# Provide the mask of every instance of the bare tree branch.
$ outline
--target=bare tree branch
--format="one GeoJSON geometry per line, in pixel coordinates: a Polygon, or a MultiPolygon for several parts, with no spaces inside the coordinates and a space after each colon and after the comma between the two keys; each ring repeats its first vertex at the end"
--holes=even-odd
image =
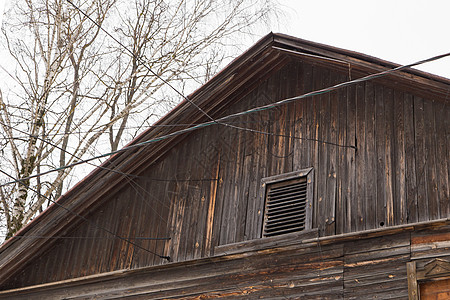
{"type": "Polygon", "coordinates": [[[98,0],[74,2],[84,13],[63,0],[16,0],[5,17],[0,41],[8,50],[14,67],[1,72],[11,79],[2,89],[6,92],[2,98],[0,92],[0,134],[6,143],[0,145],[4,154],[0,160],[2,170],[23,181],[1,194],[1,218],[7,227],[7,235],[11,236],[46,206],[45,197],[59,197],[68,187],[67,180],[74,174],[72,169],[64,169],[38,178],[27,179],[30,175],[71,164],[94,152],[109,152],[117,149],[137,134],[136,128],[142,129],[183,99],[166,84],[184,91],[193,89],[210,78],[242,37],[252,32],[252,26],[261,26],[275,14],[273,0],[237,0],[227,1],[205,0],[98,0]],[[114,35],[127,49],[110,39],[97,25],[114,35]],[[97,145],[110,145],[100,149],[97,145]],[[24,140],[24,132],[30,134],[24,140]],[[30,191],[40,190],[38,194],[30,191]]]}

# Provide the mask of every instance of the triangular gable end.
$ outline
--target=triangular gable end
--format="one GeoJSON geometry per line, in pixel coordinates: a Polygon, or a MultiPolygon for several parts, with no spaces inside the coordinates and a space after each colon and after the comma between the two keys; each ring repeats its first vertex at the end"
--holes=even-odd
{"type": "MultiPolygon", "coordinates": [[[[397,65],[360,54],[279,34],[269,34],[224,69],[207,83],[188,97],[210,115],[216,118],[222,117],[229,107],[250,93],[262,82],[293,61],[301,61],[308,64],[338,71],[345,77],[349,73],[347,80],[383,71],[397,66],[397,65]]],[[[120,192],[127,183],[120,174],[98,168],[58,200],[59,204],[83,215],[97,211],[103,199],[109,195],[120,192]]],[[[55,240],[29,239],[13,237],[0,248],[0,285],[21,271],[22,267],[47,251],[59,241],[55,240]]],[[[185,139],[189,135],[174,135],[158,143],[150,144],[145,147],[135,148],[116,154],[102,165],[109,168],[113,167],[122,172],[133,174],[139,173],[157,162],[185,139]]],[[[406,87],[415,93],[424,97],[432,96],[433,100],[446,101],[449,84],[449,80],[414,70],[407,70],[378,79],[379,83],[391,86],[406,87]]],[[[18,235],[62,236],[71,232],[82,222],[77,216],[56,205],[52,205],[49,209],[19,232],[18,235]]],[[[204,115],[185,100],[156,124],[167,125],[172,123],[195,124],[209,121],[204,115]]],[[[157,137],[171,134],[176,130],[168,126],[148,130],[128,145],[135,145],[157,137]]],[[[435,272],[434,268],[444,268],[443,264],[436,264],[429,272],[435,272]]],[[[281,99],[265,99],[271,101],[281,99]]],[[[331,224],[334,220],[326,221],[331,224]]],[[[212,191],[218,187],[211,187],[212,191]]]]}

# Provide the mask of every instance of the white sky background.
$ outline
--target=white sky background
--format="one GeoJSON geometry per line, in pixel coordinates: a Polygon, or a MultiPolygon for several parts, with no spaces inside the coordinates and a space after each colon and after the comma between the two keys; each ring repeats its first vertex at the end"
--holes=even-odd
{"type": "MultiPolygon", "coordinates": [[[[286,17],[281,18],[280,23],[273,31],[285,33],[297,37],[363,53],[400,64],[407,64],[440,54],[450,52],[450,0],[381,0],[373,1],[351,0],[278,0],[282,7],[286,12],[286,17]]],[[[445,77],[450,78],[450,57],[422,65],[419,69],[445,77]]],[[[0,22],[2,18],[3,7],[7,0],[0,0],[0,22]]],[[[0,65],[8,62],[0,59],[0,65]]],[[[267,33],[262,31],[261,36],[267,33]]]]}
{"type": "MultiPolygon", "coordinates": [[[[287,18],[281,22],[279,31],[290,35],[308,40],[363,53],[399,64],[407,64],[437,55],[450,52],[450,0],[381,0],[373,1],[351,0],[279,0],[279,2],[287,12],[287,18]]],[[[445,77],[450,78],[450,56],[440,60],[422,65],[416,68],[445,77]]]]}
{"type": "Polygon", "coordinates": [[[4,8],[4,3],[5,5],[6,0],[0,0],[0,25],[2,24],[2,20],[4,8]]]}
{"type": "Polygon", "coordinates": [[[6,0],[0,0],[0,25],[2,24],[3,16],[3,8],[4,10],[6,0]]]}

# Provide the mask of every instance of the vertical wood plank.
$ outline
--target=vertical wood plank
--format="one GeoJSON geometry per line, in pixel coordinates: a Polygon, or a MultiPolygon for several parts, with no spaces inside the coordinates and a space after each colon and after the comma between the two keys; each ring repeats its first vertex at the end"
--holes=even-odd
{"type": "MultiPolygon", "coordinates": [[[[309,97],[305,99],[306,101],[305,105],[306,113],[306,138],[309,140],[306,140],[306,147],[305,151],[306,159],[308,167],[314,167],[314,151],[316,143],[313,139],[315,138],[314,118],[315,114],[314,107],[314,102],[317,97],[309,97]]],[[[318,76],[315,76],[315,69],[309,64],[305,66],[305,71],[304,75],[305,81],[305,93],[312,91],[314,88],[314,79],[318,76]]],[[[314,192],[314,198],[318,197],[317,196],[316,192],[314,192]]]]}
{"type": "Polygon", "coordinates": [[[30,274],[30,280],[32,284],[40,283],[39,282],[40,279],[43,275],[43,270],[45,266],[45,257],[41,256],[37,259],[37,266],[30,266],[30,270],[29,268],[30,274]]]}
{"type": "MultiPolygon", "coordinates": [[[[268,149],[267,164],[267,168],[268,176],[272,176],[277,174],[278,168],[278,157],[277,153],[278,145],[278,137],[273,135],[268,134],[268,143],[267,147],[268,149]]],[[[282,118],[282,109],[278,106],[268,111],[269,116],[268,123],[268,128],[267,132],[277,132],[277,128],[278,122],[275,121],[282,118]]],[[[273,78],[269,78],[267,85],[267,89],[268,95],[270,99],[280,99],[279,92],[273,87],[277,84],[273,82],[273,78]]]]}
{"type": "Polygon", "coordinates": [[[233,168],[232,166],[232,162],[229,157],[230,157],[230,151],[227,147],[223,146],[230,143],[231,139],[231,132],[221,128],[220,135],[225,138],[222,143],[219,144],[222,159],[221,160],[224,166],[224,167],[220,169],[220,177],[219,194],[221,205],[219,212],[221,216],[220,224],[218,224],[219,238],[218,245],[228,244],[227,238],[227,234],[226,227],[222,224],[229,224],[230,214],[230,205],[229,192],[232,188],[230,172],[233,168]]]}
{"type": "MultiPolygon", "coordinates": [[[[175,220],[176,212],[176,202],[173,196],[173,192],[176,190],[177,184],[175,180],[170,180],[167,185],[167,189],[164,196],[164,202],[169,205],[167,218],[166,225],[168,232],[167,238],[168,236],[171,239],[167,241],[164,246],[164,251],[165,255],[170,256],[172,261],[174,261],[173,254],[173,242],[175,225],[176,219],[175,220]]],[[[173,148],[167,159],[169,159],[170,163],[169,165],[174,166],[170,169],[175,169],[175,167],[177,160],[171,157],[177,151],[173,148]]],[[[140,267],[141,266],[145,265],[145,261],[141,255],[139,263],[140,267]]],[[[145,245],[145,241],[141,244],[145,245]]],[[[170,178],[173,179],[173,177],[170,178]]]]}
{"type": "MultiPolygon", "coordinates": [[[[242,163],[240,149],[242,141],[242,137],[239,130],[232,128],[221,126],[221,133],[219,133],[220,140],[219,145],[221,153],[221,161],[225,164],[221,177],[223,184],[221,192],[222,204],[222,217],[220,233],[220,245],[234,242],[236,230],[236,217],[238,204],[237,183],[242,166],[242,163]]],[[[237,107],[233,109],[240,109],[237,107]]]]}
{"type": "Polygon", "coordinates": [[[296,113],[296,103],[291,103],[288,107],[288,121],[286,125],[286,132],[289,137],[285,139],[285,152],[286,162],[284,168],[284,173],[295,171],[294,162],[294,155],[295,149],[294,145],[296,140],[295,132],[296,134],[296,121],[295,117],[296,113]]]}
{"type": "MultiPolygon", "coordinates": [[[[40,283],[45,283],[47,278],[51,277],[50,276],[50,269],[53,264],[53,258],[48,255],[42,258],[40,267],[37,271],[36,275],[37,277],[35,282],[40,283]]],[[[82,273],[81,267],[76,270],[78,270],[77,275],[82,273]]]]}
{"type": "MultiPolygon", "coordinates": [[[[224,169],[229,165],[227,160],[223,160],[224,155],[223,150],[217,142],[217,138],[214,146],[216,150],[217,148],[217,153],[220,158],[220,162],[218,172],[218,176],[216,196],[216,200],[214,212],[214,217],[213,231],[211,239],[211,251],[213,251],[215,246],[221,245],[221,232],[223,221],[223,211],[225,207],[224,203],[225,193],[223,178],[225,173],[224,169]]],[[[214,127],[214,132],[217,137],[220,137],[222,132],[220,131],[218,126],[214,127]]]]}
{"type": "MultiPolygon", "coordinates": [[[[135,185],[138,190],[136,196],[139,197],[139,204],[136,208],[141,210],[140,215],[141,215],[139,228],[135,233],[140,236],[155,237],[154,228],[160,218],[157,207],[160,201],[164,201],[166,199],[158,199],[156,195],[158,195],[156,182],[152,181],[152,179],[162,175],[155,170],[161,163],[153,167],[152,170],[144,173],[144,178],[138,179],[139,185],[135,185]]],[[[155,258],[151,255],[142,249],[135,249],[135,258],[132,260],[137,264],[141,266],[153,265],[155,258]]],[[[143,248],[153,251],[153,243],[149,240],[144,240],[140,241],[135,241],[143,248]]]]}
{"type": "Polygon", "coordinates": [[[230,193],[228,199],[230,203],[229,207],[230,211],[229,222],[223,225],[228,227],[227,243],[231,243],[238,242],[237,237],[238,228],[239,224],[239,208],[241,199],[240,198],[240,190],[242,170],[243,170],[244,156],[243,146],[244,142],[244,132],[237,130],[233,130],[232,137],[233,135],[232,141],[231,139],[230,144],[235,146],[233,155],[234,165],[230,173],[231,179],[230,193]]]}
{"type": "Polygon", "coordinates": [[[409,94],[405,94],[404,111],[405,139],[405,151],[406,185],[407,217],[407,221],[410,223],[417,222],[418,220],[417,191],[416,186],[416,161],[415,136],[414,109],[414,100],[413,96],[409,94]]]}
{"type": "Polygon", "coordinates": [[[436,148],[437,148],[435,136],[436,136],[436,129],[434,109],[433,108],[434,104],[431,100],[425,99],[424,102],[424,122],[425,144],[425,150],[428,156],[426,166],[427,179],[426,183],[427,187],[427,198],[429,210],[429,214],[428,218],[431,220],[438,219],[440,215],[440,211],[438,190],[436,160],[436,148]]]}
{"type": "Polygon", "coordinates": [[[376,125],[375,120],[375,116],[376,112],[375,107],[376,103],[374,86],[372,82],[366,82],[365,93],[365,123],[366,127],[365,134],[365,162],[366,166],[365,175],[365,200],[366,229],[371,229],[379,227],[376,217],[376,206],[377,194],[376,175],[377,177],[376,169],[377,161],[375,139],[375,129],[376,125]]]}
{"type": "MultiPolygon", "coordinates": [[[[99,253],[99,257],[96,262],[97,266],[96,269],[100,272],[106,272],[111,270],[110,262],[113,249],[115,243],[115,239],[109,233],[103,232],[98,234],[105,239],[102,249],[99,253]]],[[[105,216],[108,216],[105,221],[107,225],[105,228],[114,233],[117,231],[117,228],[115,212],[117,207],[120,203],[116,197],[112,197],[104,207],[105,216]]],[[[71,251],[76,255],[76,248],[72,247],[71,251]]],[[[66,278],[70,278],[70,276],[66,276],[66,278]]]]}
{"type": "MultiPolygon", "coordinates": [[[[46,282],[51,282],[58,281],[61,270],[60,268],[62,264],[63,263],[57,264],[53,262],[49,267],[48,275],[46,276],[45,281],[46,282]]],[[[52,250],[52,257],[54,261],[58,261],[62,262],[62,257],[61,257],[64,251],[63,246],[64,243],[60,241],[56,243],[56,244],[52,250]]],[[[91,240],[92,243],[95,243],[95,240],[91,240]]]]}
{"type": "Polygon", "coordinates": [[[242,173],[240,178],[241,182],[239,190],[239,200],[237,209],[237,213],[238,217],[237,220],[236,233],[236,237],[235,241],[238,242],[244,241],[248,239],[245,232],[246,224],[253,216],[249,215],[248,207],[249,195],[250,175],[246,172],[251,168],[252,162],[252,155],[246,155],[245,150],[243,150],[244,154],[242,165],[242,173]]]}
{"type": "MultiPolygon", "coordinates": [[[[245,225],[245,231],[244,235],[246,240],[254,239],[259,237],[257,228],[258,220],[261,216],[258,212],[260,199],[258,197],[257,191],[259,188],[260,177],[258,174],[262,164],[260,161],[261,155],[261,150],[266,149],[264,141],[265,136],[260,134],[251,135],[246,151],[251,159],[250,164],[247,170],[247,174],[249,181],[247,203],[247,219],[245,225]]],[[[254,119],[255,123],[253,126],[258,131],[261,126],[258,114],[254,119]]]]}
{"type": "Polygon", "coordinates": [[[385,197],[386,203],[386,225],[390,226],[395,225],[394,218],[394,201],[393,192],[395,188],[394,186],[393,165],[393,154],[395,151],[393,143],[393,139],[394,131],[393,127],[394,111],[394,107],[393,90],[390,88],[385,88],[383,97],[385,108],[385,165],[384,169],[385,175],[385,197]]]}
{"type": "MultiPolygon", "coordinates": [[[[121,211],[120,216],[120,230],[117,235],[125,239],[128,237],[132,229],[134,205],[135,189],[128,187],[125,191],[127,192],[122,199],[122,201],[126,202],[125,209],[121,211]]],[[[131,245],[127,241],[120,239],[120,246],[119,251],[117,257],[115,269],[118,270],[127,268],[126,262],[128,253],[131,245]]]]}
{"type": "Polygon", "coordinates": [[[395,184],[394,197],[394,213],[395,225],[405,224],[407,221],[406,182],[405,147],[405,141],[404,100],[404,93],[399,91],[394,91],[394,137],[393,141],[394,145],[394,179],[395,184]]]}
{"type": "MultiPolygon", "coordinates": [[[[337,195],[337,157],[338,149],[336,145],[338,143],[337,134],[339,123],[339,114],[338,99],[339,95],[337,91],[336,91],[329,94],[329,116],[328,125],[329,129],[327,137],[327,141],[335,145],[327,144],[328,152],[328,164],[327,169],[328,173],[327,180],[327,210],[327,220],[325,231],[325,235],[332,235],[336,234],[336,204],[338,196],[337,195]]],[[[339,83],[339,78],[337,72],[331,72],[329,86],[339,83]]]]}
{"type": "MultiPolygon", "coordinates": [[[[146,188],[148,177],[152,177],[147,170],[137,178],[129,178],[130,185],[134,184],[136,201],[135,202],[135,221],[133,231],[134,237],[148,237],[152,236],[145,231],[149,227],[149,221],[157,217],[156,213],[152,211],[150,213],[146,213],[146,206],[149,205],[147,200],[148,196],[147,193],[155,193],[151,189],[149,192],[146,188]]],[[[146,250],[145,240],[139,239],[132,240],[137,246],[134,246],[133,252],[131,257],[129,257],[129,268],[135,268],[140,267],[144,256],[146,255],[145,251],[137,247],[138,245],[146,250]]]]}
{"type": "MultiPolygon", "coordinates": [[[[137,205],[135,209],[143,209],[145,213],[141,212],[142,216],[140,220],[141,224],[139,226],[144,230],[138,230],[134,232],[134,234],[142,234],[142,236],[151,237],[159,237],[155,229],[162,218],[159,213],[159,206],[165,200],[159,197],[159,189],[164,183],[164,175],[160,173],[162,166],[167,162],[160,162],[152,166],[152,170],[143,174],[143,178],[140,178],[129,183],[135,190],[135,201],[138,201],[142,206],[137,205]]],[[[158,260],[157,256],[150,253],[148,251],[156,253],[155,248],[155,241],[151,240],[145,240],[141,241],[136,241],[145,249],[135,249],[131,254],[140,260],[144,266],[155,265],[158,260]]],[[[128,258],[130,254],[126,252],[126,257],[128,258]]],[[[177,175],[175,174],[173,180],[175,180],[177,175]]],[[[132,216],[133,219],[140,218],[132,216]]],[[[132,230],[130,234],[133,234],[132,230]]]]}
{"type": "MultiPolygon", "coordinates": [[[[309,137],[307,137],[307,114],[308,112],[306,107],[307,99],[302,99],[295,102],[295,127],[294,134],[296,138],[294,141],[293,162],[293,170],[298,170],[309,167],[308,163],[307,150],[309,145],[309,141],[305,139],[309,137]]],[[[311,66],[307,64],[300,64],[298,71],[296,72],[297,76],[298,85],[296,87],[296,94],[301,95],[305,94],[305,91],[310,88],[306,86],[311,84],[311,66]]]]}
{"type": "MultiPolygon", "coordinates": [[[[287,119],[285,125],[285,126],[284,151],[285,160],[283,172],[285,173],[294,171],[293,161],[294,153],[295,134],[296,132],[295,128],[296,124],[295,120],[296,114],[296,108],[297,102],[295,102],[286,104],[286,115],[287,119]]],[[[286,76],[286,86],[283,90],[282,97],[284,99],[290,97],[297,96],[298,74],[298,64],[294,62],[288,65],[286,76]]]]}
{"type": "Polygon", "coordinates": [[[211,198],[211,190],[214,186],[216,175],[214,171],[217,165],[217,155],[207,155],[203,152],[208,149],[211,138],[212,140],[210,127],[202,133],[201,138],[202,140],[199,152],[196,154],[197,160],[204,161],[205,165],[195,163],[196,175],[198,178],[198,184],[200,193],[198,201],[199,203],[196,229],[195,234],[195,238],[196,240],[193,258],[197,259],[205,256],[205,252],[206,248],[211,249],[206,245],[210,243],[210,235],[208,231],[208,223],[214,221],[209,218],[214,216],[212,214],[208,214],[211,209],[211,206],[214,206],[215,198],[211,198]]]}
{"type": "MultiPolygon", "coordinates": [[[[136,239],[140,225],[141,217],[141,204],[143,200],[144,194],[143,186],[142,184],[143,180],[140,178],[136,178],[134,179],[130,178],[132,189],[129,201],[131,202],[132,208],[130,212],[131,216],[130,225],[128,232],[127,237],[133,244],[140,245],[140,241],[136,239]]],[[[124,258],[124,268],[129,269],[132,267],[132,263],[137,250],[136,246],[128,243],[127,252],[124,258]]]]}
{"type": "MultiPolygon", "coordinates": [[[[337,187],[336,220],[336,234],[341,234],[346,232],[347,196],[346,191],[348,187],[349,177],[349,173],[346,161],[347,151],[353,151],[353,149],[346,147],[338,147],[338,156],[336,176],[337,176],[337,187]]],[[[338,96],[339,118],[338,129],[338,144],[343,146],[347,144],[347,89],[338,89],[338,96]]],[[[339,82],[343,82],[347,79],[342,75],[339,82]]]]}
{"type": "MultiPolygon", "coordinates": [[[[321,211],[319,207],[319,181],[318,183],[319,174],[319,149],[318,134],[320,118],[320,101],[318,96],[312,96],[308,102],[308,111],[312,112],[308,117],[308,137],[315,142],[311,142],[309,156],[310,163],[316,171],[314,175],[315,175],[314,183],[314,202],[313,209],[314,207],[313,218],[313,226],[319,228],[322,224],[320,221],[322,216],[321,211]]],[[[321,86],[317,84],[321,77],[321,75],[317,67],[313,66],[313,91],[321,86]]]]}
{"type": "Polygon", "coordinates": [[[409,300],[419,300],[418,287],[416,273],[416,262],[412,261],[413,262],[408,262],[406,265],[407,269],[408,285],[408,292],[409,300]]]}
{"type": "Polygon", "coordinates": [[[356,151],[347,150],[346,164],[347,164],[346,168],[348,171],[349,177],[346,194],[347,202],[346,232],[355,231],[356,229],[356,220],[357,211],[354,205],[355,196],[356,174],[356,170],[355,159],[357,151],[360,151],[356,142],[356,87],[353,85],[347,88],[348,95],[347,100],[348,100],[347,113],[347,145],[352,145],[357,147],[356,151]]]}
{"type": "MultiPolygon", "coordinates": [[[[186,227],[185,238],[184,260],[191,260],[196,258],[196,255],[201,252],[200,243],[198,238],[199,230],[199,221],[200,206],[204,201],[201,196],[201,187],[196,179],[189,182],[188,194],[187,201],[189,201],[189,219],[186,223],[186,227]]],[[[199,175],[193,172],[193,174],[199,175]]]]}
{"type": "Polygon", "coordinates": [[[428,208],[428,201],[427,186],[426,184],[428,179],[427,176],[427,166],[429,155],[426,151],[425,146],[425,141],[424,114],[423,99],[419,97],[415,96],[414,99],[414,109],[415,131],[416,166],[416,182],[415,189],[417,194],[418,214],[418,221],[424,221],[428,220],[429,213],[428,208]]]}
{"type": "MultiPolygon", "coordinates": [[[[318,117],[316,121],[316,128],[318,144],[316,157],[317,157],[316,163],[317,167],[315,172],[317,185],[317,226],[319,229],[319,234],[324,236],[327,222],[329,222],[327,206],[329,199],[327,199],[327,184],[328,174],[327,170],[328,158],[328,144],[323,143],[328,139],[329,115],[329,94],[317,96],[317,111],[318,117]]],[[[318,79],[315,82],[315,88],[320,89],[328,85],[330,75],[328,70],[316,67],[318,79]]]]}
{"type": "Polygon", "coordinates": [[[214,225],[216,220],[214,218],[215,214],[215,210],[217,198],[217,190],[219,178],[220,158],[220,153],[217,157],[217,162],[211,172],[212,178],[216,179],[210,182],[210,186],[209,201],[206,224],[204,245],[204,251],[203,255],[207,257],[214,255],[213,235],[214,225]]]}
{"type": "MultiPolygon", "coordinates": [[[[255,161],[258,160],[258,156],[259,146],[258,141],[261,135],[262,134],[248,132],[244,142],[245,144],[244,150],[245,154],[243,174],[245,180],[245,186],[242,191],[245,198],[245,207],[241,208],[246,214],[242,228],[243,240],[249,240],[254,239],[255,229],[258,216],[255,210],[256,202],[257,200],[252,192],[258,184],[255,179],[256,175],[254,169],[256,165],[255,161]]],[[[247,127],[253,130],[259,130],[260,121],[259,118],[259,114],[248,114],[245,120],[247,127]]],[[[249,95],[249,104],[246,108],[252,108],[258,98],[258,88],[249,95]]]]}
{"type": "Polygon", "coordinates": [[[189,147],[188,155],[191,159],[190,167],[188,169],[186,177],[189,181],[186,182],[188,191],[187,196],[187,201],[189,209],[189,216],[186,220],[184,243],[185,245],[184,253],[185,260],[190,260],[195,258],[196,253],[200,253],[201,251],[198,234],[199,232],[199,217],[200,207],[203,201],[201,197],[201,185],[199,180],[205,172],[199,168],[199,164],[193,161],[199,161],[199,153],[201,153],[204,133],[197,132],[192,138],[194,139],[195,143],[189,147]]]}
{"type": "MultiPolygon", "coordinates": [[[[95,274],[100,273],[100,264],[102,260],[102,256],[106,254],[105,251],[105,246],[108,241],[108,238],[105,238],[107,233],[99,228],[94,228],[91,233],[86,233],[86,236],[88,236],[93,244],[92,254],[87,264],[89,270],[86,274],[95,274]]],[[[94,219],[94,221],[99,227],[107,229],[109,225],[108,223],[109,219],[106,213],[108,207],[106,205],[100,208],[92,215],[91,219],[94,219]]]]}
{"type": "Polygon", "coordinates": [[[356,153],[356,191],[355,200],[353,204],[356,208],[356,214],[354,215],[355,229],[357,231],[365,230],[366,218],[365,214],[366,210],[366,196],[365,192],[366,176],[366,144],[365,132],[366,130],[365,126],[366,121],[365,118],[366,114],[365,99],[365,85],[362,83],[356,85],[356,138],[358,150],[356,153]]]}
{"type": "MultiPolygon", "coordinates": [[[[123,213],[126,212],[127,201],[126,200],[126,194],[127,190],[123,189],[115,196],[113,201],[116,201],[117,205],[116,207],[117,211],[113,213],[116,217],[113,220],[112,224],[113,230],[111,231],[117,235],[121,236],[121,232],[122,224],[123,219],[117,217],[117,212],[123,213]]],[[[122,244],[120,239],[113,237],[113,241],[111,249],[108,263],[107,267],[107,271],[111,271],[116,270],[118,259],[120,252],[120,248],[122,244]]],[[[80,251],[82,251],[81,249],[80,247],[80,251]]]]}
{"type": "MultiPolygon", "coordinates": [[[[143,216],[143,221],[140,226],[146,227],[149,218],[154,219],[152,220],[153,225],[148,227],[144,233],[145,236],[159,238],[165,238],[171,236],[167,230],[170,223],[168,222],[169,216],[170,203],[168,193],[170,184],[173,179],[171,173],[167,173],[167,170],[173,170],[177,167],[174,163],[177,159],[167,159],[158,164],[158,165],[150,179],[154,178],[156,180],[152,180],[156,183],[154,194],[152,194],[152,191],[147,191],[152,200],[148,202],[155,204],[151,208],[150,213],[143,216]]],[[[147,249],[151,249],[155,253],[162,256],[168,256],[169,251],[165,249],[166,242],[161,240],[151,240],[147,242],[147,249]]],[[[152,264],[155,265],[166,263],[168,261],[153,254],[152,264]]],[[[145,254],[146,256],[150,258],[151,254],[140,251],[141,255],[145,254]]]]}
{"type": "MultiPolygon", "coordinates": [[[[286,150],[285,148],[289,139],[285,137],[287,134],[286,130],[288,121],[288,109],[287,105],[282,105],[274,108],[269,112],[270,116],[269,125],[270,123],[269,132],[269,158],[268,162],[269,164],[268,168],[269,176],[272,176],[284,173],[286,162],[290,156],[289,151],[286,155],[286,150]]],[[[269,79],[270,86],[275,99],[279,100],[285,98],[286,93],[285,88],[281,88],[278,83],[280,82],[286,82],[286,74],[284,70],[284,72],[280,72],[277,74],[278,80],[273,81],[269,79]]]]}
{"type": "MultiPolygon", "coordinates": [[[[183,258],[179,257],[181,239],[184,223],[183,219],[185,210],[185,203],[186,201],[184,192],[185,190],[182,182],[174,181],[175,185],[172,188],[171,193],[171,203],[173,206],[172,212],[173,216],[172,217],[171,228],[170,232],[172,233],[171,238],[169,255],[174,262],[179,261],[183,258]]],[[[184,157],[178,151],[177,158],[177,165],[183,166],[184,157]]],[[[179,178],[180,174],[176,170],[174,179],[179,178]]]]}
{"type": "MultiPolygon", "coordinates": [[[[264,208],[264,200],[260,190],[261,179],[267,176],[267,167],[266,163],[268,156],[268,145],[269,139],[267,135],[257,135],[255,145],[256,156],[253,161],[252,171],[254,172],[253,177],[254,184],[251,185],[249,192],[249,196],[253,203],[253,214],[256,219],[251,227],[251,232],[250,236],[254,238],[260,238],[262,235],[264,208]]],[[[259,120],[257,128],[262,131],[267,131],[269,126],[269,113],[265,111],[258,113],[257,121],[259,120]]],[[[267,91],[265,86],[258,90],[257,105],[261,106],[270,101],[269,97],[266,93],[267,91]]]]}
{"type": "Polygon", "coordinates": [[[15,286],[19,284],[21,284],[25,286],[29,286],[35,284],[30,280],[32,279],[31,274],[36,267],[34,265],[34,268],[30,268],[30,266],[28,263],[27,267],[24,268],[24,270],[16,275],[13,281],[9,282],[5,287],[11,286],[15,286]]]}
{"type": "Polygon", "coordinates": [[[375,131],[375,142],[377,162],[376,169],[376,221],[380,227],[386,225],[386,197],[385,186],[386,182],[385,165],[385,139],[386,131],[385,122],[384,93],[382,85],[375,85],[375,99],[376,103],[375,108],[376,112],[375,131]]]}
{"type": "MultiPolygon", "coordinates": [[[[87,239],[81,239],[77,242],[79,243],[78,254],[75,259],[71,275],[72,278],[82,276],[82,272],[83,266],[85,266],[86,253],[89,249],[89,245],[87,239]]],[[[84,236],[92,230],[91,226],[88,222],[84,221],[81,226],[77,231],[76,236],[84,236]]]]}
{"type": "MultiPolygon", "coordinates": [[[[57,280],[63,280],[68,278],[67,273],[71,266],[70,262],[74,254],[72,251],[73,251],[73,241],[66,240],[64,244],[64,254],[62,258],[61,257],[62,264],[61,262],[62,269],[60,270],[59,279],[57,280]]],[[[96,260],[96,264],[97,264],[95,269],[100,273],[100,266],[99,262],[100,258],[96,260]]],[[[105,254],[100,251],[99,255],[105,254]]],[[[104,251],[104,247],[102,250],[104,251]]],[[[105,243],[107,242],[106,240],[105,243]]]]}
{"type": "MultiPolygon", "coordinates": [[[[145,192],[141,190],[145,190],[146,183],[144,178],[148,176],[148,172],[144,172],[146,173],[141,174],[139,178],[129,180],[136,183],[136,200],[135,209],[137,210],[136,215],[137,220],[136,220],[134,232],[135,237],[143,237],[147,235],[144,232],[145,228],[148,227],[147,220],[147,216],[144,212],[146,203],[145,192]]],[[[135,246],[131,259],[130,264],[130,268],[135,268],[139,267],[142,259],[143,254],[143,250],[135,246]]],[[[145,248],[144,244],[144,240],[140,239],[136,239],[132,241],[137,245],[141,247],[145,248]]],[[[103,260],[99,257],[99,261],[103,260]]]]}
{"type": "Polygon", "coordinates": [[[450,211],[449,190],[450,186],[449,181],[450,160],[448,158],[450,155],[450,107],[448,103],[442,103],[436,102],[435,105],[436,133],[436,158],[438,163],[437,166],[438,170],[437,172],[439,180],[438,181],[438,192],[440,204],[440,218],[446,218],[450,216],[450,211]]]}
{"type": "MultiPolygon", "coordinates": [[[[180,244],[180,250],[179,255],[182,260],[189,260],[193,258],[195,243],[196,218],[198,203],[200,199],[200,192],[196,180],[198,175],[195,171],[195,165],[189,162],[185,168],[184,173],[181,177],[184,188],[181,195],[185,198],[185,212],[183,218],[183,229],[180,244]]],[[[191,158],[200,153],[201,137],[198,131],[191,138],[194,142],[194,144],[188,145],[186,143],[183,153],[191,158]]]]}
{"type": "MultiPolygon", "coordinates": [[[[242,199],[239,204],[239,224],[237,232],[238,240],[241,241],[249,240],[252,234],[250,228],[254,227],[257,216],[254,210],[254,203],[255,199],[250,195],[251,186],[258,184],[251,178],[255,175],[250,173],[253,166],[256,153],[256,146],[255,141],[260,134],[246,131],[242,142],[243,144],[243,164],[242,175],[243,184],[241,185],[240,198],[242,199]]],[[[249,114],[242,118],[244,127],[254,130],[256,130],[258,121],[255,114],[249,114]]],[[[256,98],[258,92],[254,91],[248,95],[244,101],[248,104],[244,108],[249,109],[253,107],[254,103],[252,100],[256,98]]]]}
{"type": "MultiPolygon", "coordinates": [[[[249,176],[248,171],[252,164],[253,146],[250,142],[255,136],[254,132],[246,131],[242,131],[240,134],[240,144],[237,157],[241,164],[241,169],[238,177],[235,183],[235,186],[237,190],[237,201],[236,209],[237,221],[235,235],[235,242],[240,242],[246,240],[246,231],[245,231],[247,220],[253,218],[248,215],[249,187],[251,183],[249,176]]],[[[247,96],[243,101],[243,106],[240,108],[244,110],[250,109],[252,104],[251,97],[247,96]]],[[[248,115],[240,118],[244,127],[248,128],[252,118],[248,115]]]]}

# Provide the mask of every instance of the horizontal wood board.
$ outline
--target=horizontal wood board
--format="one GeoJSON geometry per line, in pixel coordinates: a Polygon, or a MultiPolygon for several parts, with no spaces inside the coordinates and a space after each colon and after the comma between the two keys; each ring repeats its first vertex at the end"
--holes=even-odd
{"type": "Polygon", "coordinates": [[[428,257],[414,257],[414,249],[417,245],[448,241],[448,224],[417,230],[408,227],[393,234],[368,238],[361,235],[355,236],[353,240],[339,241],[327,244],[309,243],[300,243],[240,253],[130,270],[118,271],[24,289],[8,292],[0,292],[0,299],[26,299],[42,297],[46,299],[80,299],[94,297],[98,299],[117,299],[121,298],[138,299],[282,299],[288,298],[315,299],[404,299],[408,298],[407,262],[412,260],[416,262],[418,271],[435,258],[449,260],[450,254],[444,257],[430,248],[428,257]]]}

